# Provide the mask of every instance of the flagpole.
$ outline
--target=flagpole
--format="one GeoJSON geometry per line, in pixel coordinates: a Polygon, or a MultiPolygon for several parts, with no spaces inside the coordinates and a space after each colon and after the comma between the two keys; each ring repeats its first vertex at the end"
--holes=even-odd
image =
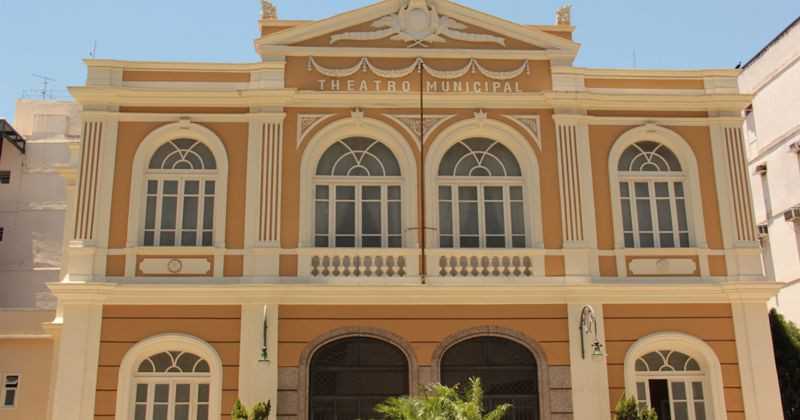
{"type": "Polygon", "coordinates": [[[419,141],[420,157],[418,166],[419,170],[420,201],[421,233],[420,243],[421,249],[420,274],[422,284],[426,283],[427,270],[426,247],[427,226],[426,225],[426,202],[424,168],[425,164],[424,157],[424,97],[423,93],[424,85],[424,62],[419,58],[419,110],[420,114],[419,125],[419,141]]]}

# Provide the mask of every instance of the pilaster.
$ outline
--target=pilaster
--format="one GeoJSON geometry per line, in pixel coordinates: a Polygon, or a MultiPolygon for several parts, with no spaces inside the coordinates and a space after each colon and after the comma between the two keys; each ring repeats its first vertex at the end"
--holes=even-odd
{"type": "MultiPolygon", "coordinates": [[[[571,379],[573,406],[573,419],[578,420],[609,420],[611,411],[609,400],[609,386],[607,365],[605,356],[592,356],[593,332],[584,337],[584,348],[585,354],[581,354],[581,314],[587,303],[572,303],[568,305],[569,340],[571,379]]],[[[605,354],[605,343],[603,309],[603,305],[599,303],[594,303],[590,305],[594,310],[596,318],[599,342],[603,345],[603,351],[605,354]]]]}
{"type": "Polygon", "coordinates": [[[53,348],[56,353],[55,370],[52,375],[53,385],[52,403],[54,408],[52,412],[54,420],[81,420],[90,419],[94,416],[98,361],[100,344],[102,305],[91,303],[71,303],[61,305],[55,324],[62,324],[57,348],[53,348]]]}
{"type": "Polygon", "coordinates": [[[770,420],[783,418],[783,412],[777,374],[767,307],[765,303],[757,303],[743,302],[732,304],[732,308],[736,339],[736,343],[741,381],[745,410],[745,417],[749,420],[770,420]]]}
{"type": "Polygon", "coordinates": [[[278,399],[278,305],[242,304],[239,373],[239,397],[246,406],[250,407],[256,403],[269,400],[272,406],[271,420],[276,418],[278,399]],[[262,350],[265,333],[267,337],[267,360],[262,360],[262,350]]]}

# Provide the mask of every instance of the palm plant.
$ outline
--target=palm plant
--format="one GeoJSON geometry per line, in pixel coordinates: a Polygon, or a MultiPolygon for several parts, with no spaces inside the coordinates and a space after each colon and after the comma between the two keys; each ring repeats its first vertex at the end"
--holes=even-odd
{"type": "Polygon", "coordinates": [[[485,411],[483,403],[484,392],[479,378],[470,378],[468,385],[463,393],[459,392],[459,385],[450,387],[439,384],[427,385],[418,396],[407,396],[390,398],[383,403],[376,406],[375,411],[383,415],[386,420],[501,420],[510,408],[511,404],[502,404],[489,412],[485,411]]]}

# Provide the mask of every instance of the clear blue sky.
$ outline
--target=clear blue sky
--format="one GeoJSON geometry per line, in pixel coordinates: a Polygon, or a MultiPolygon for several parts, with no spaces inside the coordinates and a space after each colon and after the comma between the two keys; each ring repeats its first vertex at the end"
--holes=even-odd
{"type": "MultiPolygon", "coordinates": [[[[252,41],[257,37],[260,2],[254,0],[0,0],[0,50],[3,63],[0,67],[0,115],[13,119],[14,104],[24,91],[41,87],[33,72],[55,78],[55,91],[65,94],[66,86],[81,85],[86,77],[82,60],[97,41],[97,58],[229,62],[257,62],[252,41]]],[[[574,38],[583,45],[576,65],[592,67],[632,67],[634,50],[639,68],[732,68],[740,61],[746,61],[800,14],[800,0],[573,0],[573,24],[578,27],[574,38]]],[[[462,4],[521,23],[553,24],[555,10],[563,0],[461,0],[462,4]]],[[[275,0],[281,19],[319,19],[372,3],[368,0],[275,0]]]]}

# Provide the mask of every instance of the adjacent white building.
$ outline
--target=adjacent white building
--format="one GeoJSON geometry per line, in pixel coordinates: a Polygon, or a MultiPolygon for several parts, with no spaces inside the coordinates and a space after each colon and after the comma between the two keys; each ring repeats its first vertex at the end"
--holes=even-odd
{"type": "Polygon", "coordinates": [[[781,312],[796,323],[800,322],[800,245],[800,17],[748,62],[738,80],[742,92],[753,94],[752,106],[748,109],[744,132],[747,142],[749,170],[754,198],[755,214],[764,251],[764,264],[767,277],[788,284],[776,299],[775,304],[781,312]]]}

